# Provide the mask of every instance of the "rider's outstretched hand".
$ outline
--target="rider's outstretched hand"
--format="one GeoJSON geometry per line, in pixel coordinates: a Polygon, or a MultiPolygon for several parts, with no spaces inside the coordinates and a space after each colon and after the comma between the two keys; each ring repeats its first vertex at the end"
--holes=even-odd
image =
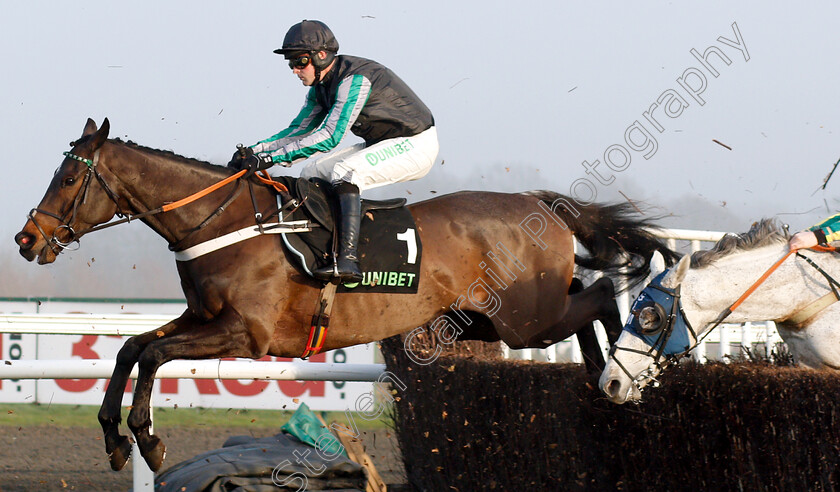
{"type": "Polygon", "coordinates": [[[258,171],[264,170],[272,167],[274,163],[270,155],[266,153],[252,154],[242,161],[242,167],[239,169],[248,169],[247,175],[251,175],[258,171]]]}
{"type": "Polygon", "coordinates": [[[809,248],[818,245],[818,240],[814,232],[809,230],[805,231],[801,231],[797,233],[790,239],[789,244],[790,250],[795,250],[809,248]]]}
{"type": "Polygon", "coordinates": [[[252,148],[239,145],[236,150],[227,166],[236,170],[240,170],[244,168],[243,161],[248,158],[254,155],[254,152],[252,148]]]}

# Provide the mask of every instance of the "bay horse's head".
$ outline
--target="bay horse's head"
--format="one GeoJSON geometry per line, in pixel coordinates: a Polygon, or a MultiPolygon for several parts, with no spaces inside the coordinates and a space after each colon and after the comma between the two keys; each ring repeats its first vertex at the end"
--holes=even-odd
{"type": "Polygon", "coordinates": [[[81,137],[71,144],[72,148],[57,169],[41,202],[29,213],[27,221],[23,228],[15,237],[21,255],[29,261],[37,258],[40,265],[54,262],[58,254],[72,245],[91,227],[108,221],[118,212],[118,206],[115,196],[102,179],[97,167],[100,159],[100,151],[108,136],[110,126],[107,117],[99,130],[92,119],[88,119],[81,137]]]}

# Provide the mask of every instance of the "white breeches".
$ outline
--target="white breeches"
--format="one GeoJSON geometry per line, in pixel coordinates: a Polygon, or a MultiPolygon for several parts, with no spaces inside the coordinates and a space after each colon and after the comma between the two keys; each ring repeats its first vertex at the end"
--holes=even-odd
{"type": "Polygon", "coordinates": [[[362,143],[351,146],[329,154],[319,159],[312,160],[305,165],[300,174],[302,178],[318,177],[334,184],[341,181],[349,182],[357,186],[362,191],[389,184],[413,180],[423,177],[430,171],[439,152],[439,146],[436,130],[434,126],[419,134],[411,137],[401,137],[382,141],[369,147],[362,143]]]}

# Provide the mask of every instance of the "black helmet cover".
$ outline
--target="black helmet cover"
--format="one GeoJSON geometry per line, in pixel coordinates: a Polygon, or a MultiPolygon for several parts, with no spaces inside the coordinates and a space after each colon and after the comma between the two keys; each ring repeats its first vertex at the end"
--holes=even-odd
{"type": "Polygon", "coordinates": [[[290,27],[284,39],[282,48],[276,49],[274,53],[285,55],[288,59],[290,55],[306,52],[312,54],[312,62],[316,69],[326,68],[333,60],[339,49],[339,44],[329,27],[321,21],[313,20],[304,20],[290,27]],[[328,55],[323,61],[314,55],[320,51],[325,51],[328,55]]]}

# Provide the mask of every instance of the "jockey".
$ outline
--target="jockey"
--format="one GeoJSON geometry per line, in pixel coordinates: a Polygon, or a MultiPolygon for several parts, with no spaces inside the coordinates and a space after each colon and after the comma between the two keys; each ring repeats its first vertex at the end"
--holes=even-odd
{"type": "Polygon", "coordinates": [[[433,116],[428,108],[408,86],[390,70],[377,62],[355,56],[337,55],[339,44],[330,29],[320,21],[305,20],[289,28],[281,47],[273,52],[284,56],[293,72],[309,88],[303,108],[286,129],[246,149],[245,158],[238,151],[228,166],[262,171],[276,164],[286,167],[315,155],[333,151],[350,131],[365,141],[308,162],[299,175],[303,178],[318,177],[330,182],[338,197],[341,216],[338,221],[339,249],[337,263],[312,272],[317,278],[328,280],[334,277],[336,268],[341,282],[353,282],[362,280],[357,251],[360,222],[360,191],[423,177],[430,171],[437,156],[439,147],[433,116]]]}
{"type": "Polygon", "coordinates": [[[836,214],[811,227],[810,229],[798,232],[789,240],[790,249],[801,249],[813,247],[818,244],[825,245],[834,241],[840,240],[840,214],[836,214]]]}

